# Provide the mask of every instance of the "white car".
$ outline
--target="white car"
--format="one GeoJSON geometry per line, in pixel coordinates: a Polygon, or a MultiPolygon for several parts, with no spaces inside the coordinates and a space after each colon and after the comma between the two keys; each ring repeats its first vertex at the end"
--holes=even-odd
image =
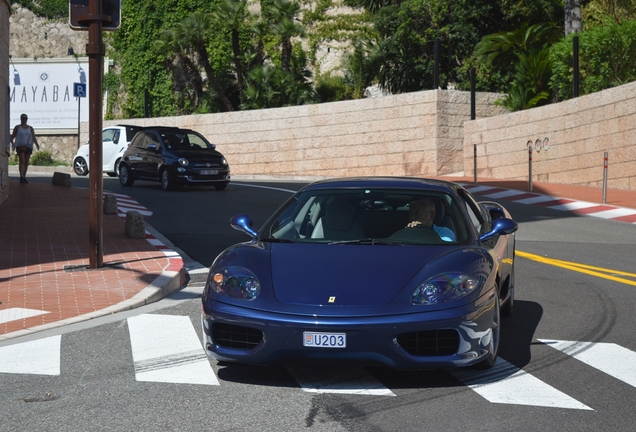
{"type": "MultiPolygon", "coordinates": [[[[140,126],[124,125],[110,126],[103,129],[102,147],[103,155],[103,172],[112,177],[118,176],[119,172],[119,166],[122,155],[125,150],[134,136],[141,128],[140,126]]],[[[76,174],[80,176],[86,176],[89,172],[89,144],[88,142],[79,148],[73,160],[73,168],[76,174]]]]}

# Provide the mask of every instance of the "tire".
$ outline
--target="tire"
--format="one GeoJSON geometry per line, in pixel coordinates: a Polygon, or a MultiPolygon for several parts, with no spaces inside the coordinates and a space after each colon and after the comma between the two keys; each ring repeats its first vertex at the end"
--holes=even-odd
{"type": "Polygon", "coordinates": [[[169,171],[169,170],[164,168],[161,172],[160,175],[160,180],[163,191],[164,190],[169,191],[167,190],[172,190],[175,188],[176,184],[174,177],[169,171]]]}
{"type": "Polygon", "coordinates": [[[119,174],[119,179],[122,186],[129,187],[133,185],[134,181],[133,175],[129,168],[126,164],[122,164],[120,165],[119,174]]]}
{"type": "Polygon", "coordinates": [[[497,359],[500,340],[500,330],[501,320],[498,291],[498,287],[495,287],[495,298],[494,300],[495,308],[493,316],[493,321],[491,327],[492,331],[489,346],[489,354],[480,362],[475,365],[480,369],[491,369],[495,364],[497,359]]]}
{"type": "Polygon", "coordinates": [[[226,189],[227,186],[229,182],[225,182],[223,183],[219,183],[214,185],[214,187],[218,190],[222,190],[226,189]]]}
{"type": "Polygon", "coordinates": [[[501,309],[501,317],[508,317],[512,315],[514,310],[514,303],[515,287],[514,289],[515,276],[514,263],[509,277],[508,286],[509,298],[506,302],[501,309]]]}
{"type": "Polygon", "coordinates": [[[74,160],[73,165],[74,172],[79,176],[86,176],[89,172],[87,164],[84,158],[80,157],[79,157],[74,160]]]}

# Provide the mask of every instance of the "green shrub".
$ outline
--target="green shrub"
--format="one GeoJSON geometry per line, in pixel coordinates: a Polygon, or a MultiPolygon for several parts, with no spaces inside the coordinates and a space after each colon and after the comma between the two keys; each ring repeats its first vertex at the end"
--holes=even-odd
{"type": "MultiPolygon", "coordinates": [[[[636,80],[636,70],[634,66],[636,62],[636,20],[624,20],[618,23],[610,18],[602,25],[596,25],[579,34],[579,61],[580,81],[579,94],[584,95],[620,85],[636,80]]],[[[551,47],[551,57],[553,64],[553,73],[550,83],[552,90],[557,97],[557,101],[571,98],[573,94],[572,61],[573,56],[572,39],[574,35],[569,36],[551,47]]]]}

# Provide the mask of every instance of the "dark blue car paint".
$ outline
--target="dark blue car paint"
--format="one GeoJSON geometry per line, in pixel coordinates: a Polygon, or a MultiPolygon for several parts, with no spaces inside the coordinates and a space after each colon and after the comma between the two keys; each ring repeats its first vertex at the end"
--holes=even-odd
{"type": "MultiPolygon", "coordinates": [[[[253,241],[233,246],[219,255],[211,267],[211,274],[228,266],[242,266],[250,269],[261,281],[261,294],[254,302],[229,298],[211,291],[207,285],[204,291],[202,319],[206,352],[218,360],[263,364],[293,361],[352,361],[401,368],[458,367],[478,363],[488,355],[483,329],[489,329],[495,314],[494,300],[506,303],[512,290],[507,291],[504,298],[498,298],[501,287],[513,268],[514,250],[514,236],[497,235],[485,242],[479,240],[480,234],[472,229],[468,243],[449,246],[408,245],[270,243],[260,241],[256,230],[236,227],[255,237],[253,241]],[[483,277],[485,281],[481,290],[453,302],[429,306],[413,305],[410,300],[413,292],[421,282],[437,274],[459,270],[483,277]],[[439,357],[416,357],[405,352],[394,340],[399,333],[443,329],[457,329],[461,339],[460,348],[455,355],[439,357]],[[212,337],[211,327],[214,321],[254,328],[264,332],[263,341],[253,350],[239,350],[217,346],[212,337]],[[308,348],[302,345],[302,331],[347,332],[347,349],[308,348]],[[328,302],[328,297],[336,297],[333,303],[328,302]]],[[[321,188],[388,187],[399,189],[433,190],[472,197],[458,185],[435,180],[396,178],[369,178],[319,182],[307,186],[305,190],[321,188]]],[[[517,228],[515,223],[504,226],[511,234],[517,228]]],[[[495,204],[504,217],[511,217],[505,209],[495,204]]],[[[480,206],[485,219],[487,210],[480,206]]]]}

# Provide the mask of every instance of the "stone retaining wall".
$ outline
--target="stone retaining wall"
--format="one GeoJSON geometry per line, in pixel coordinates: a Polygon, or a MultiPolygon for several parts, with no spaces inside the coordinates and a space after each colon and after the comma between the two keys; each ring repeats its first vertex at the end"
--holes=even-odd
{"type": "Polygon", "coordinates": [[[477,144],[477,177],[528,180],[529,162],[528,141],[549,140],[549,147],[538,150],[533,145],[532,162],[532,178],[542,182],[600,187],[603,183],[603,152],[608,151],[608,188],[636,190],[636,82],[548,106],[465,123],[464,140],[464,175],[472,176],[474,172],[473,144],[477,144]]]}
{"type": "MultiPolygon", "coordinates": [[[[359,100],[251,111],[144,119],[133,119],[104,122],[104,126],[118,124],[157,125],[186,127],[199,131],[216,144],[229,161],[233,174],[287,177],[322,177],[368,175],[409,176],[430,176],[454,173],[463,169],[463,123],[470,119],[470,92],[433,90],[359,100]]],[[[492,102],[502,95],[487,93],[478,93],[476,108],[478,117],[500,114],[503,110],[492,102]]],[[[83,123],[81,141],[85,142],[88,137],[87,124],[83,123]]]]}

